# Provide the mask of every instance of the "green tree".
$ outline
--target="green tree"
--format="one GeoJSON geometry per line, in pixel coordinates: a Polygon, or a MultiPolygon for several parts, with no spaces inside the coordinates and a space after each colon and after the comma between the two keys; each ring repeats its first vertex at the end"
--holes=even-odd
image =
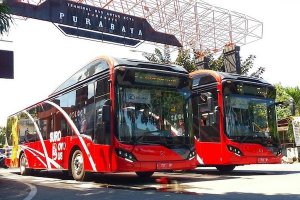
{"type": "Polygon", "coordinates": [[[294,87],[287,87],[285,88],[285,92],[294,100],[296,115],[297,116],[299,116],[300,114],[300,90],[298,86],[294,87]]]}
{"type": "MultiPolygon", "coordinates": [[[[195,64],[195,55],[192,54],[190,50],[183,50],[181,47],[178,51],[178,54],[176,59],[174,63],[183,66],[188,72],[192,72],[196,70],[197,70],[197,68],[195,64]]],[[[265,69],[264,67],[260,67],[255,71],[249,75],[249,71],[254,68],[254,62],[256,58],[256,56],[252,55],[250,55],[244,60],[241,59],[241,74],[244,75],[259,77],[264,73],[265,69]]],[[[170,59],[170,52],[165,50],[167,49],[165,47],[164,51],[169,53],[164,54],[158,49],[156,47],[154,53],[149,53],[143,52],[143,56],[148,60],[153,62],[162,63],[172,63],[170,59]]],[[[217,58],[214,58],[213,54],[208,52],[207,56],[210,59],[209,64],[210,69],[217,71],[224,71],[224,56],[222,55],[217,58]]]]}
{"type": "Polygon", "coordinates": [[[0,148],[1,148],[5,145],[6,139],[6,127],[0,127],[0,148]]]}
{"type": "MultiPolygon", "coordinates": [[[[256,58],[256,56],[254,55],[250,55],[244,60],[241,59],[241,74],[250,76],[259,77],[264,73],[265,69],[264,67],[259,67],[257,70],[250,74],[250,70],[254,68],[254,62],[256,58]]],[[[216,59],[214,58],[213,54],[209,54],[208,56],[210,59],[209,65],[212,70],[219,71],[224,71],[225,66],[224,65],[224,56],[223,54],[221,55],[216,59]]]]}
{"type": "Polygon", "coordinates": [[[287,137],[289,142],[292,143],[294,143],[295,142],[293,128],[291,120],[288,122],[288,124],[287,137]]]}
{"type": "Polygon", "coordinates": [[[287,93],[285,88],[279,83],[274,85],[276,89],[276,102],[282,102],[282,104],[276,107],[277,119],[279,120],[287,118],[291,116],[291,112],[289,107],[288,104],[290,98],[291,98],[289,94],[287,93]]]}
{"type": "Polygon", "coordinates": [[[192,72],[196,70],[197,68],[195,64],[195,62],[191,55],[190,51],[188,50],[179,49],[178,55],[176,59],[175,64],[183,66],[188,72],[192,72]]]}
{"type": "Polygon", "coordinates": [[[164,48],[164,54],[163,51],[162,53],[160,49],[156,48],[155,47],[154,53],[143,52],[143,54],[142,55],[148,60],[152,62],[160,63],[169,64],[171,63],[171,59],[169,47],[166,45],[164,48]]]}
{"type": "Polygon", "coordinates": [[[13,23],[13,21],[12,16],[11,16],[9,7],[4,3],[0,3],[0,35],[2,35],[6,32],[8,32],[10,27],[11,23],[13,23]]]}

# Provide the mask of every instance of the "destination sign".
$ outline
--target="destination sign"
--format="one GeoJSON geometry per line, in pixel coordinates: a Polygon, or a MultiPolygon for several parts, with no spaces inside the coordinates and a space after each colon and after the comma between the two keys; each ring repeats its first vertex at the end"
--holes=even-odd
{"type": "Polygon", "coordinates": [[[174,87],[178,87],[180,81],[178,77],[166,76],[149,73],[143,72],[135,72],[135,83],[139,83],[155,85],[168,86],[174,87]]]}

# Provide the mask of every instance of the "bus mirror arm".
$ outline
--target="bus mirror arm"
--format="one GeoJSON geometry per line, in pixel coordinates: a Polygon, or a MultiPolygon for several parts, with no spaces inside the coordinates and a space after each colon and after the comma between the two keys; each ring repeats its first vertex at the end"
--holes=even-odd
{"type": "Polygon", "coordinates": [[[111,116],[111,100],[109,99],[108,101],[107,99],[102,108],[102,121],[105,122],[110,122],[111,116]]]}
{"type": "Polygon", "coordinates": [[[214,122],[215,124],[219,124],[220,111],[219,106],[215,106],[214,113],[214,122]]]}
{"type": "Polygon", "coordinates": [[[275,106],[284,106],[285,102],[283,101],[278,101],[280,102],[275,102],[275,106]]]}
{"type": "Polygon", "coordinates": [[[214,111],[213,102],[214,101],[213,97],[209,96],[208,98],[207,96],[207,106],[209,111],[212,112],[214,111]]]}

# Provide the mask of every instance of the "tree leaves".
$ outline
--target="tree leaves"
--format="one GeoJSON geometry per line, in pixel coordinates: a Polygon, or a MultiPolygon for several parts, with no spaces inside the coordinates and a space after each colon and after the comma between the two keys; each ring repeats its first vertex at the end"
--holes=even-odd
{"type": "Polygon", "coordinates": [[[3,35],[4,33],[9,31],[10,25],[10,24],[14,22],[13,21],[12,16],[10,14],[10,10],[8,6],[6,4],[2,3],[1,5],[0,3],[0,35],[3,35]]]}
{"type": "MultiPolygon", "coordinates": [[[[178,54],[176,59],[174,63],[175,64],[183,66],[188,72],[192,72],[198,69],[195,63],[195,55],[192,54],[190,50],[185,50],[181,48],[178,50],[178,54]]],[[[265,68],[264,67],[260,67],[255,71],[250,74],[249,75],[250,70],[254,68],[254,61],[257,57],[254,55],[250,55],[243,61],[241,58],[241,74],[243,75],[247,75],[256,77],[260,78],[263,73],[265,72],[265,68]]],[[[143,56],[148,60],[153,62],[169,64],[172,63],[170,57],[170,53],[169,48],[165,47],[164,52],[163,54],[158,48],[155,48],[154,53],[151,53],[143,52],[143,56]]],[[[207,53],[207,57],[210,59],[209,64],[210,69],[216,71],[224,71],[225,67],[224,66],[224,58],[223,54],[218,57],[219,58],[214,58],[213,53],[207,53]]]]}

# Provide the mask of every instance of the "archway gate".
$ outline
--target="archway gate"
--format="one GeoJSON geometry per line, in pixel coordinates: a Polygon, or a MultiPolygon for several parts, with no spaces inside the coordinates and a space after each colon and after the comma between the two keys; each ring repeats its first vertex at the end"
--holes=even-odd
{"type": "Polygon", "coordinates": [[[143,42],[153,42],[157,44],[164,44],[173,47],[182,47],[188,49],[193,49],[200,52],[205,50],[218,51],[222,50],[226,44],[233,44],[240,46],[253,42],[262,38],[263,30],[263,23],[251,17],[240,13],[213,6],[203,1],[195,0],[119,0],[16,0],[6,0],[15,15],[44,20],[52,22],[66,34],[80,37],[119,43],[132,46],[136,46],[143,42]]]}

